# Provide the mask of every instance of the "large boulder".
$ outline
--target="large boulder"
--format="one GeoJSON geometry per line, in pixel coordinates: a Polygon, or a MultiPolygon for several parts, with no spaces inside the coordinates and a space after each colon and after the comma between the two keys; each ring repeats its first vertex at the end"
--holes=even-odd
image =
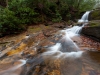
{"type": "Polygon", "coordinates": [[[91,11],[89,15],[89,20],[100,20],[100,9],[96,9],[92,11],[91,11]]]}
{"type": "MultiPolygon", "coordinates": [[[[88,25],[87,25],[83,28],[81,33],[94,38],[99,40],[100,42],[100,20],[92,20],[88,22],[88,25]]],[[[100,17],[100,16],[99,15],[99,17],[100,17]]]]}
{"type": "Polygon", "coordinates": [[[84,34],[93,38],[98,39],[99,42],[100,40],[100,26],[92,26],[88,27],[84,27],[82,30],[82,34],[84,34]]]}

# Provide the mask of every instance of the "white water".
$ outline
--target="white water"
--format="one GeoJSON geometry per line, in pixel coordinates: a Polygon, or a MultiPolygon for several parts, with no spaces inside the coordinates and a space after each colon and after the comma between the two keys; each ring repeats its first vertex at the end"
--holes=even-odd
{"type": "Polygon", "coordinates": [[[73,26],[72,28],[66,29],[66,32],[69,37],[72,37],[80,34],[81,30],[87,23],[85,22],[88,22],[88,16],[90,12],[91,11],[89,11],[85,12],[85,13],[79,21],[78,19],[78,23],[83,23],[83,25],[81,26],[73,26]]]}
{"type": "Polygon", "coordinates": [[[83,51],[73,52],[64,52],[60,51],[61,49],[61,43],[57,43],[57,44],[49,48],[49,50],[47,52],[43,53],[44,58],[47,59],[52,59],[52,57],[55,58],[61,58],[61,57],[65,58],[69,57],[70,58],[78,58],[82,55],[83,51]]]}
{"type": "MultiPolygon", "coordinates": [[[[60,57],[66,58],[64,57],[69,58],[77,58],[81,57],[81,56],[83,52],[84,51],[80,51],[78,45],[77,47],[76,43],[73,42],[71,38],[72,37],[79,35],[79,34],[81,30],[83,26],[84,28],[85,23],[81,26],[74,26],[71,28],[65,29],[67,30],[62,30],[61,33],[65,33],[65,34],[60,41],[60,43],[58,43],[53,46],[49,48],[47,52],[43,53],[44,58],[48,59],[52,59],[53,56],[53,60],[55,58],[62,58],[60,57]]],[[[88,22],[88,16],[90,12],[91,11],[87,11],[78,22],[88,22]]]]}
{"type": "Polygon", "coordinates": [[[90,12],[91,11],[87,11],[78,22],[88,22],[88,16],[90,12]]]}

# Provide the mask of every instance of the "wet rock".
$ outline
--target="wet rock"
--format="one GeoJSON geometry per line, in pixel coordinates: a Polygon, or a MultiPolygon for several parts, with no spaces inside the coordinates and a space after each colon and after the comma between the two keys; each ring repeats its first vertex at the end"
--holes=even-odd
{"type": "Polygon", "coordinates": [[[53,26],[57,28],[62,28],[60,29],[65,28],[67,27],[65,26],[67,26],[65,22],[63,23],[55,23],[51,26],[53,26]]]}
{"type": "Polygon", "coordinates": [[[89,16],[89,20],[100,20],[100,9],[96,10],[94,10],[90,12],[89,16]]]}
{"type": "Polygon", "coordinates": [[[58,70],[53,70],[52,72],[48,72],[48,75],[61,75],[60,71],[58,70]]]}
{"type": "Polygon", "coordinates": [[[50,46],[54,45],[55,43],[50,40],[47,39],[45,40],[39,44],[41,47],[50,46]]]}
{"type": "Polygon", "coordinates": [[[54,28],[50,29],[42,30],[44,36],[46,37],[50,37],[54,35],[58,30],[59,29],[54,29],[56,28],[52,29],[54,28]]]}
{"type": "Polygon", "coordinates": [[[86,34],[85,35],[93,37],[98,39],[99,42],[100,40],[100,26],[95,26],[97,27],[84,27],[82,30],[82,34],[86,34]]]}
{"type": "Polygon", "coordinates": [[[42,47],[38,49],[38,53],[42,53],[48,50],[44,47],[42,47]]]}
{"type": "Polygon", "coordinates": [[[28,54],[32,56],[36,55],[37,53],[37,51],[35,50],[27,50],[23,52],[24,55],[28,55],[28,54]]]}
{"type": "Polygon", "coordinates": [[[20,61],[16,61],[7,63],[3,63],[1,64],[0,62],[0,75],[20,75],[21,71],[22,71],[22,67],[24,64],[23,65],[23,60],[18,60],[20,61]]]}

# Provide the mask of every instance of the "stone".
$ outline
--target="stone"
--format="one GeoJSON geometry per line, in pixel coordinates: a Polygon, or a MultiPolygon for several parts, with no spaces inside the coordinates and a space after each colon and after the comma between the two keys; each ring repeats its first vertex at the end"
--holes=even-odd
{"type": "Polygon", "coordinates": [[[95,40],[98,39],[99,42],[100,40],[100,26],[95,26],[97,27],[85,27],[83,28],[81,33],[94,38],[95,40]],[[95,39],[95,38],[96,38],[96,39],[95,39]]]}
{"type": "Polygon", "coordinates": [[[100,20],[100,9],[96,10],[94,10],[90,12],[89,16],[89,20],[100,20]]]}

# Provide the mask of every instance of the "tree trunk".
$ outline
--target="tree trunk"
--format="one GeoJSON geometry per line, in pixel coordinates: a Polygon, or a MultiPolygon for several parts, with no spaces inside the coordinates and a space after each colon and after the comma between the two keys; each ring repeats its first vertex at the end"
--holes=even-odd
{"type": "Polygon", "coordinates": [[[8,10],[8,0],[6,0],[6,7],[8,10]]]}
{"type": "Polygon", "coordinates": [[[79,8],[81,1],[82,0],[78,0],[78,4],[77,7],[79,10],[79,8]]]}

